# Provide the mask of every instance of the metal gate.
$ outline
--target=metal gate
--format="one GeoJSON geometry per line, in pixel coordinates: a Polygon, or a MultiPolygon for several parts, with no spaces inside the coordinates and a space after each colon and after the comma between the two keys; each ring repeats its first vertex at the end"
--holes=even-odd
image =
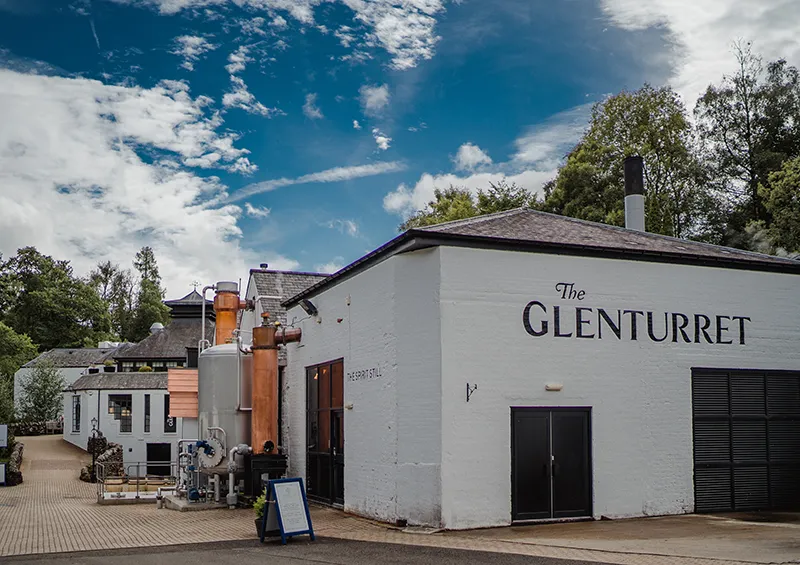
{"type": "Polygon", "coordinates": [[[695,506],[696,512],[774,510],[800,510],[800,372],[714,369],[693,369],[692,374],[692,395],[694,459],[695,506]]]}

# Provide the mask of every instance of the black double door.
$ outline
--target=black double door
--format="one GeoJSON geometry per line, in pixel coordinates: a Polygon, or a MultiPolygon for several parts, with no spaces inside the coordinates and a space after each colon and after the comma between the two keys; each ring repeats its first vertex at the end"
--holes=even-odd
{"type": "Polygon", "coordinates": [[[171,443],[146,443],[147,471],[147,475],[166,476],[170,476],[171,447],[171,443]]]}
{"type": "Polygon", "coordinates": [[[308,497],[320,502],[331,504],[344,504],[344,436],[343,385],[343,362],[339,360],[307,368],[307,478],[306,485],[308,497]]]}
{"type": "Polygon", "coordinates": [[[592,516],[591,466],[591,412],[589,408],[512,408],[512,519],[517,520],[547,519],[592,516]]]}

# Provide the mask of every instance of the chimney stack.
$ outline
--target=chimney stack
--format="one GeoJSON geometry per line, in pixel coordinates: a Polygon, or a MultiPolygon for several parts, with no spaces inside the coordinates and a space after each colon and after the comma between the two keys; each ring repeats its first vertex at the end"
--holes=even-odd
{"type": "Polygon", "coordinates": [[[643,160],[641,156],[632,156],[626,158],[624,162],[625,204],[625,228],[638,231],[645,231],[644,183],[643,178],[643,160]]]}

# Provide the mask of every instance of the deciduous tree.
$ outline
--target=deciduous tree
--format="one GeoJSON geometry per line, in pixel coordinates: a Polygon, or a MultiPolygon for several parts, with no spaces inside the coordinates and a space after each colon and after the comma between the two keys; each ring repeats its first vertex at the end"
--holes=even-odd
{"type": "Polygon", "coordinates": [[[768,229],[769,234],[774,245],[789,252],[800,252],[800,156],[785,162],[780,170],[772,173],[769,177],[769,184],[759,186],[759,194],[763,201],[767,212],[771,215],[772,221],[768,229]]]}
{"type": "Polygon", "coordinates": [[[18,415],[20,420],[27,423],[44,425],[47,421],[55,420],[60,414],[63,404],[63,390],[66,384],[58,368],[48,361],[39,361],[32,371],[22,378],[18,415]]]}

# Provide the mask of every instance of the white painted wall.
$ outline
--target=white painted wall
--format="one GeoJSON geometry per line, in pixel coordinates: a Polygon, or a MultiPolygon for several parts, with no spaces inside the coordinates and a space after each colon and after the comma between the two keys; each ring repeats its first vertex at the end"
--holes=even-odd
{"type": "MultiPolygon", "coordinates": [[[[18,409],[22,391],[22,379],[32,373],[35,368],[23,367],[18,370],[14,376],[14,393],[15,405],[18,409]]],[[[65,368],[59,368],[60,373],[65,382],[65,387],[72,384],[87,371],[87,367],[69,367],[65,368]]]]}
{"type": "MultiPolygon", "coordinates": [[[[592,406],[594,515],[615,517],[672,514],[693,511],[691,367],[800,370],[799,324],[800,316],[800,276],[628,261],[441,247],[442,403],[442,524],[450,529],[509,524],[511,517],[510,406],[592,406]],[[745,346],[738,345],[738,324],[730,323],[734,344],[651,342],[644,322],[639,321],[639,340],[631,341],[624,329],[621,341],[607,331],[603,339],[553,338],[552,305],[560,305],[565,311],[563,332],[574,331],[574,305],[584,307],[671,312],[750,316],[745,346]],[[523,329],[522,311],[529,300],[543,301],[551,315],[549,336],[533,337],[523,329]],[[554,286],[560,282],[573,282],[586,293],[583,301],[561,299],[554,286]],[[466,382],[480,385],[468,404],[465,400],[466,382]],[[545,392],[547,382],[564,383],[562,392],[545,392]]],[[[586,329],[597,331],[595,321],[586,329]]]]}
{"type": "MultiPolygon", "coordinates": [[[[98,418],[99,422],[98,428],[109,441],[123,446],[125,465],[147,461],[146,444],[151,443],[172,443],[172,459],[177,460],[177,442],[182,438],[197,439],[197,418],[177,418],[176,433],[164,433],[164,397],[168,392],[164,390],[93,390],[76,392],[81,396],[81,421],[80,432],[72,432],[72,401],[73,393],[64,393],[64,439],[86,451],[92,428],[91,422],[92,418],[98,418]],[[128,433],[120,432],[120,422],[114,419],[113,415],[108,413],[108,395],[130,394],[132,398],[132,431],[128,433]],[[151,394],[151,421],[150,432],[144,432],[144,394],[151,394]],[[98,393],[100,400],[98,417],[98,393]]],[[[129,474],[135,474],[135,469],[130,469],[129,474]]],[[[142,475],[147,471],[142,467],[142,475]]]]}

